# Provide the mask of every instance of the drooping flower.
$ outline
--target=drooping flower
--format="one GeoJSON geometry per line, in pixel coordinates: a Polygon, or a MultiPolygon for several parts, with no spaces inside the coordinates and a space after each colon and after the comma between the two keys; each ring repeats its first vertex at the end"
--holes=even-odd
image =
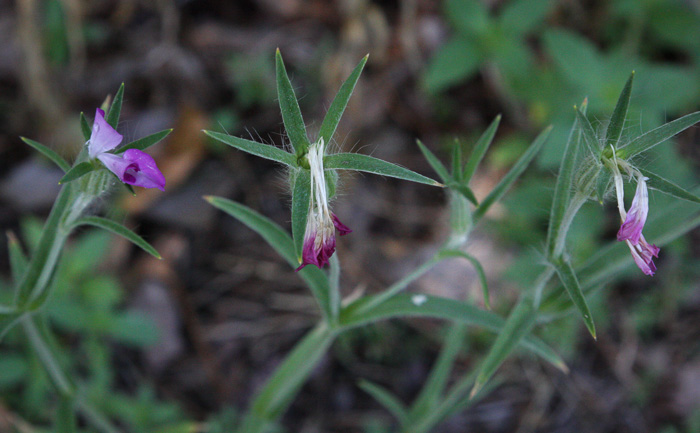
{"type": "Polygon", "coordinates": [[[306,265],[313,264],[320,268],[328,263],[336,248],[335,230],[342,236],[353,231],[341,222],[335,214],[330,211],[323,164],[323,150],[324,146],[323,139],[320,140],[309,147],[308,158],[311,178],[310,205],[305,232],[302,253],[302,263],[295,271],[303,269],[306,265]]]}
{"type": "Polygon", "coordinates": [[[151,156],[139,149],[129,149],[120,155],[109,152],[115,149],[121,142],[123,138],[104,118],[105,112],[98,108],[96,112],[90,140],[88,142],[88,153],[91,159],[97,158],[124,183],[147,188],[157,188],[164,192],[165,179],[151,156]]]}
{"type": "Polygon", "coordinates": [[[653,276],[656,271],[656,267],[653,262],[653,258],[657,258],[661,248],[647,242],[642,234],[642,231],[648,215],[648,191],[646,182],[647,178],[637,172],[637,187],[628,213],[624,208],[622,176],[616,166],[613,175],[617,193],[618,207],[623,222],[617,234],[618,241],[625,241],[631,252],[636,265],[641,269],[644,274],[653,276]]]}

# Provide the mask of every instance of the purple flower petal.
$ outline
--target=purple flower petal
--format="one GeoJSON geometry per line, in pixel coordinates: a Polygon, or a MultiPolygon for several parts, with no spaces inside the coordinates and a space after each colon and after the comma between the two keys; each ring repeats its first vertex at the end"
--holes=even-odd
{"type": "Polygon", "coordinates": [[[117,155],[109,153],[102,153],[97,155],[97,158],[111,171],[118,176],[121,181],[126,183],[125,176],[126,171],[134,168],[137,166],[133,162],[125,160],[122,156],[117,155]]]}
{"type": "Polygon", "coordinates": [[[104,118],[104,111],[98,108],[96,111],[90,139],[88,142],[88,151],[91,158],[96,157],[101,154],[109,151],[115,148],[121,143],[123,136],[116,131],[112,126],[108,124],[104,118]]]}
{"type": "Polygon", "coordinates": [[[644,178],[640,177],[638,181],[637,188],[629,211],[627,214],[624,222],[617,233],[617,239],[620,241],[628,240],[634,245],[638,244],[643,228],[647,218],[648,210],[648,194],[646,182],[644,178]]]}
{"type": "Polygon", "coordinates": [[[295,269],[295,273],[299,271],[309,264],[313,264],[320,268],[328,264],[330,258],[334,253],[336,248],[335,235],[333,234],[324,238],[317,238],[321,233],[313,231],[305,236],[302,252],[302,262],[300,266],[295,269]]]}
{"type": "Polygon", "coordinates": [[[335,228],[338,232],[340,236],[343,236],[352,232],[352,230],[346,226],[341,222],[340,221],[334,213],[331,213],[333,224],[335,228]]]}
{"type": "Polygon", "coordinates": [[[146,153],[137,149],[129,149],[123,153],[123,159],[133,164],[125,171],[122,181],[128,184],[149,188],[157,188],[163,191],[166,183],[164,175],[161,173],[152,157],[146,153]]]}
{"type": "Polygon", "coordinates": [[[634,260],[637,266],[641,269],[644,274],[653,276],[656,271],[656,267],[653,261],[654,257],[658,258],[660,248],[652,244],[651,245],[641,236],[638,245],[633,245],[630,240],[626,241],[631,251],[634,260]]]}

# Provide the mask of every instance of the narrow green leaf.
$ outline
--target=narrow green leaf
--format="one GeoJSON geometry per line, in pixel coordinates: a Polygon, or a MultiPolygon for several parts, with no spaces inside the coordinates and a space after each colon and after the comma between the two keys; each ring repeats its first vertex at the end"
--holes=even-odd
{"type": "MultiPolygon", "coordinates": [[[[299,263],[291,236],[270,219],[243,205],[230,200],[218,197],[209,196],[204,198],[212,205],[240,221],[263,237],[267,243],[273,247],[288,263],[293,268],[298,267],[299,263]]],[[[319,305],[324,316],[329,319],[333,317],[332,308],[330,302],[330,283],[324,272],[315,266],[309,264],[297,273],[307,284],[319,305]]]]}
{"type": "MultiPolygon", "coordinates": [[[[555,251],[558,244],[560,249],[563,248],[563,242],[558,242],[558,238],[566,233],[561,233],[563,220],[571,199],[574,170],[582,134],[580,133],[582,120],[579,119],[580,115],[578,110],[576,110],[577,116],[571,129],[566,143],[565,148],[556,182],[550,215],[550,220],[548,225],[547,246],[548,255],[552,256],[560,252],[555,251]]],[[[584,116],[583,121],[587,122],[584,116]]]]}
{"type": "Polygon", "coordinates": [[[648,150],[681,132],[700,121],[700,112],[696,112],[687,115],[656,128],[634,139],[627,145],[621,148],[617,152],[617,156],[626,159],[648,150]]]}
{"type": "Polygon", "coordinates": [[[100,228],[121,236],[142,249],[146,252],[159,259],[162,258],[155,248],[153,247],[139,235],[121,224],[103,217],[92,216],[88,216],[80,219],[74,224],[74,228],[81,225],[88,225],[100,228]]]}
{"type": "Polygon", "coordinates": [[[614,110],[606,131],[606,138],[605,142],[607,147],[611,145],[616,148],[621,136],[623,129],[631,96],[631,90],[635,73],[633,71],[627,81],[621,93],[614,110]]]}
{"type": "Polygon", "coordinates": [[[364,391],[371,396],[386,409],[402,424],[407,420],[407,410],[401,401],[387,389],[379,385],[363,379],[359,382],[358,386],[364,391]]]}
{"type": "Polygon", "coordinates": [[[499,113],[478,140],[464,168],[462,178],[466,184],[469,182],[474,174],[478,166],[482,160],[485,154],[492,142],[501,120],[501,116],[499,113]]]}
{"type": "Polygon", "coordinates": [[[13,281],[18,284],[27,267],[28,260],[17,238],[13,232],[9,231],[6,233],[8,240],[8,250],[10,261],[10,265],[13,281]]]}
{"type": "Polygon", "coordinates": [[[67,183],[77,179],[97,169],[97,167],[92,163],[88,161],[84,161],[72,167],[59,181],[59,185],[67,183]]]}
{"type": "Polygon", "coordinates": [[[461,323],[455,323],[449,327],[448,333],[438,358],[431,370],[430,374],[423,387],[420,393],[412,405],[409,418],[412,420],[423,418],[436,407],[438,403],[442,398],[456,358],[464,345],[464,341],[467,335],[467,326],[461,323]]]}
{"type": "Polygon", "coordinates": [[[149,147],[159,142],[163,139],[173,131],[173,129],[169,129],[160,131],[129,143],[117,149],[114,153],[116,154],[120,154],[130,149],[144,150],[149,147]]]}
{"type": "Polygon", "coordinates": [[[492,205],[502,198],[502,197],[527,167],[545,143],[552,129],[551,125],[545,129],[533,142],[525,153],[519,159],[511,169],[481,203],[476,209],[474,213],[474,221],[475,223],[481,219],[492,205]]]}
{"type": "Polygon", "coordinates": [[[463,178],[462,163],[462,145],[456,138],[452,147],[452,177],[457,183],[461,183],[463,178]]]}
{"type": "Polygon", "coordinates": [[[462,195],[473,204],[477,207],[479,203],[475,195],[471,189],[466,185],[466,182],[461,184],[450,182],[447,186],[448,188],[453,189],[458,192],[462,195]]]}
{"type": "Polygon", "coordinates": [[[644,176],[648,178],[648,186],[651,188],[674,197],[693,202],[700,203],[700,198],[679,186],[661,177],[660,176],[645,169],[639,169],[644,176]]]}
{"type": "Polygon", "coordinates": [[[463,251],[459,250],[444,250],[440,253],[446,257],[452,256],[453,257],[460,257],[465,259],[469,261],[475,269],[477,273],[480,283],[482,287],[482,292],[484,300],[485,307],[489,310],[491,309],[490,302],[490,298],[486,276],[485,272],[482,266],[478,260],[473,256],[463,251]]]}
{"type": "Polygon", "coordinates": [[[587,118],[580,110],[576,109],[576,119],[577,121],[583,136],[583,140],[596,161],[599,161],[601,156],[602,150],[600,143],[593,128],[591,124],[587,118]]]}
{"type": "MultiPolygon", "coordinates": [[[[341,331],[380,321],[398,317],[431,317],[470,325],[479,326],[487,330],[506,336],[509,325],[498,315],[455,300],[423,294],[412,294],[402,293],[380,303],[375,303],[374,298],[382,295],[368,296],[364,297],[345,307],[341,311],[339,323],[341,331]],[[365,305],[374,305],[370,308],[365,308],[365,305]]],[[[551,363],[559,369],[567,370],[563,360],[550,348],[543,342],[535,337],[527,335],[525,332],[517,338],[519,344],[551,363]]],[[[520,328],[515,327],[515,332],[519,332],[520,328]]]]}
{"type": "Polygon", "coordinates": [[[453,177],[448,173],[447,169],[437,157],[419,140],[416,140],[417,145],[430,165],[433,169],[439,176],[443,183],[447,184],[453,177]]]}
{"type": "Polygon", "coordinates": [[[310,145],[305,126],[294,90],[287,74],[279,48],[276,52],[276,74],[278,98],[286,132],[297,156],[304,155],[310,145]]]}
{"type": "Polygon", "coordinates": [[[107,114],[105,119],[109,125],[116,129],[118,124],[122,107],[123,98],[124,92],[124,83],[122,83],[115,96],[108,113],[107,114]]]}
{"type": "Polygon", "coordinates": [[[603,204],[605,195],[608,190],[612,177],[610,171],[606,169],[602,169],[596,181],[596,197],[598,201],[601,205],[603,204]]]}
{"type": "Polygon", "coordinates": [[[86,118],[85,114],[82,111],[80,114],[80,121],[81,131],[86,142],[91,139],[92,132],[91,127],[86,118]]]}
{"type": "Polygon", "coordinates": [[[42,324],[37,324],[34,317],[30,315],[23,315],[21,322],[26,335],[31,345],[33,351],[40,360],[51,381],[54,388],[62,397],[71,398],[75,395],[76,387],[70,377],[66,374],[55,353],[55,339],[50,333],[49,329],[45,326],[37,326],[42,324]]]}
{"type": "Polygon", "coordinates": [[[35,149],[51,160],[53,162],[63,171],[66,172],[70,170],[70,165],[59,155],[54,151],[46,146],[36,141],[29,139],[25,137],[20,137],[21,140],[35,149]]]}
{"type": "Polygon", "coordinates": [[[366,155],[353,153],[339,153],[325,156],[324,159],[324,169],[331,169],[353,170],[371,173],[425,184],[433,186],[444,186],[434,180],[392,163],[366,155]]]}
{"type": "Polygon", "coordinates": [[[274,373],[254,399],[249,413],[240,432],[259,432],[266,431],[264,427],[276,420],[284,411],[298,391],[327,351],[335,336],[324,326],[318,326],[306,335],[296,346],[274,373]]]}
{"type": "Polygon", "coordinates": [[[569,296],[581,315],[591,335],[596,339],[596,332],[594,323],[589,309],[584,296],[582,292],[581,287],[574,271],[569,261],[564,259],[554,260],[552,264],[555,268],[558,275],[563,285],[569,296]]]}
{"type": "Polygon", "coordinates": [[[479,391],[488,381],[503,362],[511,353],[515,348],[518,343],[526,341],[530,329],[534,323],[536,317],[536,313],[531,302],[524,298],[522,298],[512,311],[500,330],[499,330],[497,338],[486,357],[480,365],[475,383],[470,394],[471,397],[475,396],[479,391]]]}
{"type": "Polygon", "coordinates": [[[368,53],[354,69],[350,75],[342,85],[331,104],[328,110],[320,128],[319,135],[323,139],[326,144],[330,143],[339,122],[346,108],[350,98],[354,90],[356,84],[368,59],[369,55],[368,53]]]}
{"type": "Polygon", "coordinates": [[[1,306],[0,317],[0,342],[2,342],[4,338],[7,334],[10,331],[21,321],[23,317],[27,315],[28,313],[18,310],[17,308],[5,306],[1,306]]]}
{"type": "Polygon", "coordinates": [[[296,166],[296,158],[290,153],[273,146],[221,133],[205,130],[204,133],[213,138],[226,144],[248,153],[267,159],[279,162],[288,166],[296,166]]]}
{"type": "Polygon", "coordinates": [[[303,169],[299,169],[294,182],[292,193],[292,204],[291,208],[292,220],[292,234],[296,256],[298,263],[301,263],[304,238],[311,198],[311,186],[310,171],[303,169]]]}

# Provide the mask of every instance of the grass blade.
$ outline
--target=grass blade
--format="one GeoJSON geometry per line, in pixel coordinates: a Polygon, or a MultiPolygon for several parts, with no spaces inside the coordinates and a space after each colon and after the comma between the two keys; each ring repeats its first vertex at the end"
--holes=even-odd
{"type": "Polygon", "coordinates": [[[59,185],[70,182],[79,178],[95,170],[96,168],[91,162],[85,161],[71,168],[59,181],[59,185]]]}
{"type": "Polygon", "coordinates": [[[281,111],[286,132],[297,156],[304,155],[310,145],[301,112],[291,83],[285,68],[283,60],[279,49],[276,50],[276,76],[278,96],[281,111]]]}
{"type": "Polygon", "coordinates": [[[520,158],[511,169],[481,203],[476,209],[473,216],[475,224],[487,212],[489,208],[501,198],[527,167],[545,143],[552,128],[551,126],[545,129],[533,142],[528,149],[520,158]]]}
{"type": "Polygon", "coordinates": [[[25,137],[20,137],[21,140],[45,156],[57,165],[64,172],[68,172],[70,169],[70,165],[59,155],[54,151],[48,147],[36,141],[29,139],[25,137]]]}
{"type": "Polygon", "coordinates": [[[361,380],[358,385],[361,389],[371,396],[394,416],[401,424],[405,423],[407,416],[407,410],[401,401],[388,390],[381,386],[366,380],[361,380]]]}
{"type": "Polygon", "coordinates": [[[700,203],[700,197],[695,195],[675,184],[665,179],[660,176],[645,169],[639,169],[644,176],[648,178],[648,184],[650,188],[654,189],[677,198],[697,203],[700,203]]]}
{"type": "Polygon", "coordinates": [[[332,102],[328,110],[320,128],[319,135],[323,139],[326,144],[330,143],[339,122],[346,108],[357,82],[368,59],[369,55],[368,53],[354,69],[350,75],[342,85],[332,102]]]}
{"type": "Polygon", "coordinates": [[[569,296],[581,315],[590,333],[594,339],[597,339],[595,327],[591,314],[582,291],[581,287],[574,271],[569,261],[564,259],[559,259],[552,263],[563,285],[569,296]]]}
{"type": "Polygon", "coordinates": [[[621,136],[623,129],[631,96],[631,89],[635,73],[633,71],[627,81],[621,93],[614,110],[606,131],[606,146],[610,146],[617,147],[617,145],[621,136]]]}
{"type": "Polygon", "coordinates": [[[354,170],[385,176],[397,178],[433,186],[443,186],[442,184],[434,180],[392,163],[366,155],[353,153],[339,153],[324,157],[324,169],[331,169],[354,170]]]}
{"type": "Polygon", "coordinates": [[[501,120],[501,116],[499,113],[478,140],[464,168],[462,178],[464,182],[468,183],[471,179],[492,142],[501,120]]]}
{"type": "Polygon", "coordinates": [[[418,146],[427,161],[433,169],[439,176],[443,183],[447,184],[452,178],[447,169],[442,163],[420,140],[416,140],[418,146]]]}
{"type": "Polygon", "coordinates": [[[155,248],[140,236],[131,230],[119,223],[102,217],[92,216],[88,216],[80,219],[74,224],[74,228],[81,225],[87,225],[100,228],[121,236],[132,243],[158,259],[162,258],[155,248]]]}
{"type": "Polygon", "coordinates": [[[279,162],[288,166],[296,166],[296,158],[290,153],[276,147],[237,137],[222,133],[205,130],[204,133],[212,138],[230,146],[259,157],[279,162]]]}
{"type": "Polygon", "coordinates": [[[125,85],[122,83],[115,96],[108,113],[105,119],[109,125],[116,129],[118,124],[122,107],[123,98],[124,90],[125,85]]]}
{"type": "Polygon", "coordinates": [[[700,112],[696,112],[687,115],[656,128],[634,139],[627,145],[621,148],[617,151],[617,155],[624,159],[630,158],[640,153],[648,150],[681,132],[700,121],[700,112]]]}

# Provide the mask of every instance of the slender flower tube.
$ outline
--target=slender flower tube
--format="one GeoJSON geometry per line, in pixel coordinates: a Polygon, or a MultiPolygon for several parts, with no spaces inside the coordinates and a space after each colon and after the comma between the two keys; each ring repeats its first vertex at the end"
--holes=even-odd
{"type": "Polygon", "coordinates": [[[613,172],[615,185],[617,194],[618,208],[623,222],[617,234],[618,241],[625,241],[631,252],[636,265],[641,269],[644,274],[653,276],[656,271],[656,267],[653,262],[653,258],[657,258],[661,248],[647,242],[642,234],[642,231],[648,215],[648,191],[646,181],[648,179],[637,172],[637,186],[632,203],[628,213],[624,208],[624,196],[621,173],[615,164],[613,172]]]}
{"type": "Polygon", "coordinates": [[[310,169],[311,181],[310,207],[307,220],[302,251],[302,263],[295,271],[303,269],[306,265],[313,264],[320,268],[327,264],[336,247],[335,233],[336,229],[341,236],[353,232],[342,223],[329,209],[323,162],[324,143],[322,138],[315,143],[311,145],[307,155],[310,169]]]}
{"type": "Polygon", "coordinates": [[[120,144],[123,138],[104,118],[104,111],[97,108],[91,136],[88,142],[88,151],[90,158],[97,158],[124,183],[147,188],[157,188],[164,192],[165,179],[151,156],[141,150],[135,149],[126,150],[121,156],[110,152],[120,144]]]}

